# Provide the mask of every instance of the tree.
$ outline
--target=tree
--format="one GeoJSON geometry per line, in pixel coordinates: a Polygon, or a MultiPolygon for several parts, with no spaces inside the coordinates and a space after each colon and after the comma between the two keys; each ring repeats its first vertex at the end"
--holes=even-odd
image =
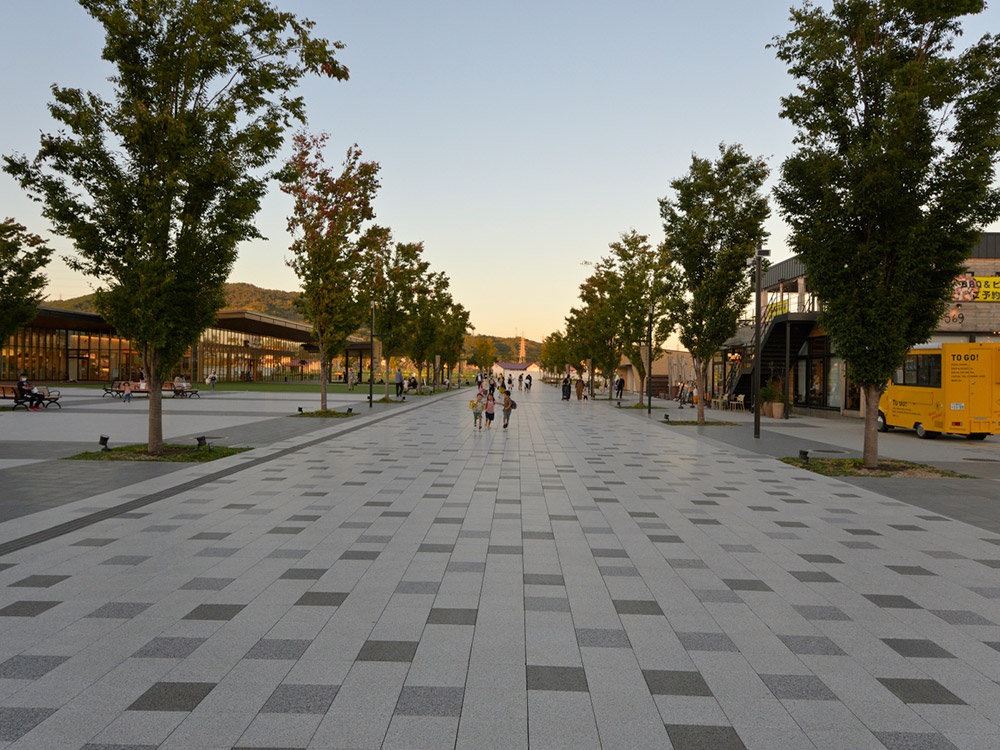
{"type": "Polygon", "coordinates": [[[461,358],[465,335],[471,329],[470,312],[459,303],[453,301],[448,307],[440,328],[437,345],[437,349],[441,356],[441,365],[449,369],[449,380],[454,367],[461,358]]]}
{"type": "Polygon", "coordinates": [[[41,271],[49,262],[52,252],[41,237],[27,232],[26,227],[7,217],[0,225],[0,348],[4,345],[9,337],[20,327],[34,318],[47,280],[41,271]]]}
{"type": "Polygon", "coordinates": [[[304,121],[304,102],[291,91],[307,72],[345,80],[348,74],[333,56],[342,45],[311,37],[312,22],[278,10],[267,0],[80,0],[86,11],[104,27],[106,38],[102,57],[116,67],[110,101],[90,92],[54,86],[50,112],[61,128],[55,135],[42,135],[40,151],[32,162],[22,155],[5,157],[4,167],[42,206],[56,233],[72,239],[77,255],[70,265],[101,282],[96,298],[96,307],[141,353],[150,388],[148,448],[152,454],[162,451],[161,383],[200,333],[215,322],[216,311],[224,304],[222,286],[230,272],[240,242],[261,236],[252,223],[269,178],[266,167],[277,151],[292,120],[304,121]]]}
{"type": "Polygon", "coordinates": [[[543,339],[540,359],[542,366],[546,371],[556,373],[566,372],[568,366],[576,366],[579,370],[581,364],[571,346],[565,334],[559,331],[555,331],[543,339]]]}
{"type": "Polygon", "coordinates": [[[666,259],[674,268],[679,282],[670,299],[680,331],[680,342],[691,352],[700,395],[697,410],[697,421],[704,424],[704,403],[712,357],[726,339],[735,334],[738,319],[750,301],[752,289],[752,269],[747,265],[766,236],[763,225],[769,213],[767,200],[760,191],[769,171],[761,158],[749,156],[740,145],[719,146],[719,158],[714,162],[693,155],[688,174],[671,182],[674,197],[659,200],[666,238],[662,247],[666,259]]]}
{"type": "Polygon", "coordinates": [[[298,133],[293,138],[293,152],[282,173],[282,191],[294,197],[294,207],[287,226],[295,238],[290,248],[293,255],[287,262],[301,280],[302,292],[294,303],[308,322],[312,324],[320,354],[321,370],[320,409],[327,410],[327,388],[331,359],[344,348],[348,338],[366,319],[368,309],[367,280],[363,278],[363,252],[354,242],[364,222],[375,217],[371,202],[379,186],[377,178],[379,164],[361,161],[361,152],[356,144],[348,149],[341,173],[335,176],[324,164],[322,150],[329,136],[298,133]]]}
{"type": "Polygon", "coordinates": [[[358,246],[365,260],[364,276],[370,291],[371,298],[375,300],[375,333],[381,344],[382,354],[386,362],[385,399],[389,399],[389,376],[388,369],[390,358],[404,353],[409,338],[412,325],[412,311],[424,277],[430,265],[422,259],[423,243],[394,243],[390,229],[376,225],[368,228],[359,241],[358,246]]]}
{"type": "Polygon", "coordinates": [[[488,336],[477,336],[473,345],[471,361],[475,366],[485,372],[489,372],[496,361],[497,363],[497,350],[492,338],[488,336]]]}
{"type": "Polygon", "coordinates": [[[823,305],[820,323],[833,340],[851,378],[865,394],[864,465],[877,466],[877,413],[882,389],[911,346],[927,340],[942,315],[955,276],[959,274],[982,226],[1000,217],[1000,194],[994,182],[994,167],[1000,148],[1000,36],[986,36],[959,55],[953,54],[963,15],[981,12],[983,0],[937,3],[896,0],[836,0],[828,12],[808,2],[792,11],[793,29],[772,44],[796,81],[796,92],[782,99],[781,116],[796,125],[798,150],[783,162],[780,183],[774,194],[791,229],[789,241],[804,263],[812,289],[823,305]]]}
{"type": "MultiPolygon", "coordinates": [[[[435,354],[441,353],[436,351],[444,321],[453,300],[448,290],[449,284],[447,276],[442,272],[431,272],[425,276],[421,292],[417,298],[408,345],[408,354],[422,372],[422,365],[426,364],[430,373],[430,362],[435,354]]],[[[432,378],[426,377],[425,383],[432,378]]]]}
{"type": "Polygon", "coordinates": [[[650,336],[650,319],[652,319],[652,347],[649,358],[649,365],[659,357],[663,344],[673,329],[672,309],[668,303],[674,283],[670,267],[664,260],[663,255],[649,244],[648,237],[633,229],[620,235],[620,240],[610,244],[611,255],[600,261],[618,287],[610,294],[610,304],[617,321],[618,331],[618,347],[629,359],[638,376],[641,386],[638,400],[643,398],[647,368],[642,353],[650,336]]]}
{"type": "MultiPolygon", "coordinates": [[[[611,383],[621,359],[621,348],[618,323],[615,306],[615,295],[620,285],[618,277],[611,266],[604,262],[600,262],[596,265],[595,272],[580,285],[580,299],[582,304],[580,308],[572,308],[566,319],[566,337],[571,348],[576,352],[575,358],[590,359],[594,369],[599,370],[611,383]]],[[[612,398],[612,389],[608,388],[608,399],[612,398]]]]}

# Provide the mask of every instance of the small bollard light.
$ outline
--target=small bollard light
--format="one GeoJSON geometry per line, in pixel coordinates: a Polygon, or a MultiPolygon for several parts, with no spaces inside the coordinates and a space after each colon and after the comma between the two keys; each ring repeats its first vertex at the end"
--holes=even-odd
{"type": "Polygon", "coordinates": [[[402,397],[402,401],[404,401],[405,403],[406,397],[404,394],[402,397]]]}
{"type": "Polygon", "coordinates": [[[619,399],[617,402],[617,407],[620,408],[621,408],[621,402],[619,399]]]}
{"type": "Polygon", "coordinates": [[[303,407],[299,406],[298,409],[298,413],[300,414],[304,413],[303,411],[303,407]]]}
{"type": "Polygon", "coordinates": [[[670,419],[669,413],[665,412],[663,416],[664,421],[669,423],[670,419]]]}
{"type": "Polygon", "coordinates": [[[352,414],[353,410],[352,407],[348,407],[347,409],[347,413],[348,415],[352,414]]]}
{"type": "Polygon", "coordinates": [[[212,447],[208,444],[206,436],[199,436],[195,438],[197,442],[197,449],[199,450],[207,447],[209,448],[212,447]]]}
{"type": "Polygon", "coordinates": [[[799,449],[799,459],[803,461],[804,463],[809,464],[809,450],[799,449]]]}
{"type": "Polygon", "coordinates": [[[108,444],[110,437],[109,435],[101,434],[99,439],[99,443],[102,451],[110,451],[108,444]]]}

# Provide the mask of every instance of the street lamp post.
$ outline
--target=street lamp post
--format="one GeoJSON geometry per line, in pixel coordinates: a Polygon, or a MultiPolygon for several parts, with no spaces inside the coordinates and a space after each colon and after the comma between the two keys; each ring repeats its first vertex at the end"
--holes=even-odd
{"type": "Polygon", "coordinates": [[[369,407],[373,409],[373,392],[374,370],[374,348],[373,344],[374,330],[374,323],[375,301],[371,300],[371,307],[370,332],[370,366],[369,389],[369,407]]]}
{"type": "Polygon", "coordinates": [[[652,334],[654,305],[651,301],[649,307],[647,349],[648,353],[647,358],[647,416],[651,416],[652,382],[652,366],[653,362],[652,345],[652,334]]]}
{"type": "Polygon", "coordinates": [[[761,243],[756,250],[754,258],[755,280],[755,314],[754,337],[754,358],[752,378],[752,387],[754,399],[754,439],[760,439],[760,411],[761,343],[761,304],[762,284],[761,271],[762,257],[770,254],[769,250],[765,250],[761,243]]]}

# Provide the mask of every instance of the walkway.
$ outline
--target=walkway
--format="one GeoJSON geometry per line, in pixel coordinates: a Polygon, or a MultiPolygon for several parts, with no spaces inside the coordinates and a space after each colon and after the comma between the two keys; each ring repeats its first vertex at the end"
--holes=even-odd
{"type": "Polygon", "coordinates": [[[466,394],[427,400],[285,439],[229,459],[156,477],[0,524],[0,545],[79,517],[94,523],[0,556],[0,746],[15,748],[143,747],[668,748],[996,748],[1000,729],[1000,540],[996,534],[843,482],[802,472],[762,455],[596,402],[560,402],[556,389],[519,393],[510,431],[472,432],[466,394]],[[131,502],[137,507],[107,518],[103,510],[131,502]]]}

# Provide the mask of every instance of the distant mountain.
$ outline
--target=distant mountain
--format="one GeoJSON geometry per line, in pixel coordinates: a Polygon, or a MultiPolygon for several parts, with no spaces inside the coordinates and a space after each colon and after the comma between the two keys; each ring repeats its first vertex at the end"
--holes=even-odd
{"type": "MultiPolygon", "coordinates": [[[[518,362],[520,346],[520,337],[502,337],[483,334],[492,340],[497,350],[498,361],[505,362],[518,362]]],[[[526,358],[527,362],[534,362],[540,360],[542,343],[525,338],[525,345],[526,358]]],[[[464,350],[467,356],[471,356],[474,343],[479,336],[466,334],[464,344],[464,350]]]]}
{"type": "MultiPolygon", "coordinates": [[[[298,297],[298,293],[278,290],[265,289],[246,283],[225,283],[226,309],[249,310],[293,321],[303,322],[303,318],[294,305],[294,300],[298,297]]],[[[44,304],[53,307],[84,312],[95,312],[94,295],[91,294],[66,300],[47,300],[44,304]]]]}

